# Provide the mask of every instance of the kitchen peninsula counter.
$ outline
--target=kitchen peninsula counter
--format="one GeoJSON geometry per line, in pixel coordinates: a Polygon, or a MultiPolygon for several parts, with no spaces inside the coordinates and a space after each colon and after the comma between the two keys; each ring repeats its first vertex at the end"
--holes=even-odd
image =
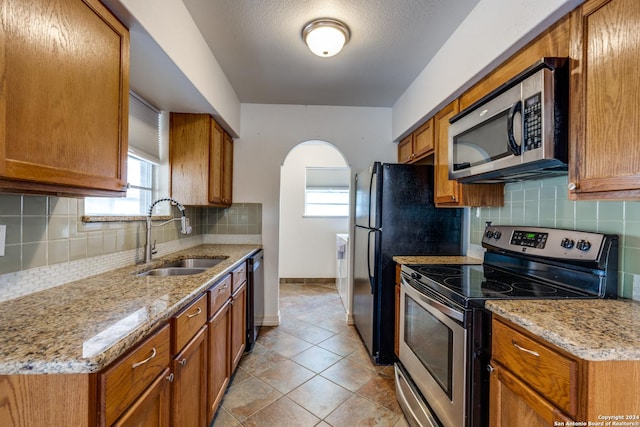
{"type": "Polygon", "coordinates": [[[144,264],[129,266],[0,303],[0,375],[21,374],[77,374],[97,372],[113,361],[244,261],[258,249],[260,245],[216,245],[199,246],[179,251],[144,264]],[[138,273],[159,267],[168,262],[191,257],[228,257],[217,265],[199,274],[183,276],[137,276],[138,273]]]}
{"type": "Polygon", "coordinates": [[[485,307],[495,313],[564,350],[582,359],[591,361],[640,360],[640,302],[627,299],[592,299],[590,300],[491,300],[486,302],[485,307]]]}

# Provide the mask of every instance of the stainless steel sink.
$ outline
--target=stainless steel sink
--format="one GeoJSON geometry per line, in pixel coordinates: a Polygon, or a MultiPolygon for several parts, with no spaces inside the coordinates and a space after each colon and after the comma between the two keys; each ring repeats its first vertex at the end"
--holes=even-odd
{"type": "Polygon", "coordinates": [[[175,267],[161,267],[137,274],[139,276],[161,276],[163,277],[168,276],[172,276],[191,275],[200,273],[206,270],[208,268],[197,268],[175,267]]]}
{"type": "Polygon", "coordinates": [[[189,258],[176,261],[168,263],[163,265],[162,268],[169,268],[173,267],[184,268],[202,268],[206,269],[214,266],[227,259],[229,257],[221,257],[217,258],[189,258]]]}

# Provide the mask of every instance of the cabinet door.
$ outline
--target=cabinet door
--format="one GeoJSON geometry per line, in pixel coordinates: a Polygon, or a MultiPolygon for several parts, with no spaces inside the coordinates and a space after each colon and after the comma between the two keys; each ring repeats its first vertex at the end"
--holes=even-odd
{"type": "Polygon", "coordinates": [[[235,371],[244,351],[246,344],[246,282],[233,294],[231,302],[231,340],[230,344],[231,352],[231,372],[235,371]]]}
{"type": "Polygon", "coordinates": [[[233,140],[230,135],[225,132],[224,135],[223,163],[222,182],[222,199],[224,205],[232,205],[232,192],[233,170],[233,140]]]}
{"type": "Polygon", "coordinates": [[[413,134],[413,153],[414,159],[418,160],[422,157],[432,153],[434,149],[434,125],[433,127],[434,120],[432,118],[419,127],[413,134]]]}
{"type": "Polygon", "coordinates": [[[413,134],[409,135],[399,142],[398,147],[398,163],[410,163],[413,157],[413,134]]]}
{"type": "Polygon", "coordinates": [[[490,426],[495,427],[522,426],[533,427],[546,427],[556,425],[566,425],[567,421],[572,420],[537,394],[524,383],[494,361],[490,363],[493,368],[490,379],[490,426]]]}
{"type": "Polygon", "coordinates": [[[133,405],[124,413],[120,419],[113,424],[114,427],[169,427],[170,417],[170,369],[166,368],[147,389],[133,405]]]}
{"type": "Polygon", "coordinates": [[[128,114],[129,32],[98,0],[51,0],[35,1],[2,2],[2,31],[0,35],[0,152],[0,188],[50,193],[123,196],[126,191],[126,173],[128,114]]]}
{"type": "Polygon", "coordinates": [[[224,130],[211,118],[212,126],[212,131],[210,143],[209,157],[209,165],[210,169],[209,174],[209,202],[213,204],[223,204],[223,173],[224,151],[224,130]]]}
{"type": "Polygon", "coordinates": [[[171,193],[184,205],[209,205],[209,200],[206,187],[209,180],[209,143],[211,131],[211,117],[206,114],[171,113],[170,136],[171,193]]]}
{"type": "Polygon", "coordinates": [[[207,390],[207,326],[205,325],[196,335],[190,343],[174,359],[173,363],[174,381],[172,385],[171,416],[173,426],[190,427],[201,427],[207,425],[206,420],[207,410],[206,406],[207,390]]]}
{"type": "Polygon", "coordinates": [[[640,67],[640,34],[637,30],[640,17],[640,2],[633,0],[593,0],[587,2],[578,10],[571,41],[571,54],[579,66],[571,72],[570,120],[570,198],[574,200],[587,199],[620,199],[640,197],[640,120],[640,81],[637,76],[637,71],[640,67]]]}
{"type": "Polygon", "coordinates": [[[221,401],[230,379],[231,369],[230,335],[231,329],[231,318],[230,303],[226,302],[209,322],[209,353],[208,376],[208,402],[207,400],[208,414],[207,419],[210,421],[213,417],[221,401]]]}

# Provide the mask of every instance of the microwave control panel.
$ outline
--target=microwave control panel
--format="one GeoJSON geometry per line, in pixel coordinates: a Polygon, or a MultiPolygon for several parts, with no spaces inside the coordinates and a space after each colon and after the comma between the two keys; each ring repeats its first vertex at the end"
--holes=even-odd
{"type": "Polygon", "coordinates": [[[527,151],[542,147],[542,96],[540,92],[524,100],[523,117],[523,132],[524,130],[523,139],[524,150],[527,151]]]}

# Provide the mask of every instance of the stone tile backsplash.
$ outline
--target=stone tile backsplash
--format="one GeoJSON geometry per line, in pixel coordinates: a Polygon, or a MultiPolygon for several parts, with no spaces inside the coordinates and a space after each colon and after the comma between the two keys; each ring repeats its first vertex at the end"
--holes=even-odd
{"type": "MultiPolygon", "coordinates": [[[[84,200],[80,199],[49,196],[10,194],[0,194],[0,224],[7,225],[5,256],[0,257],[0,301],[44,289],[140,261],[146,237],[145,221],[99,222],[83,222],[84,200]]],[[[184,236],[179,233],[179,221],[152,229],[152,238],[157,244],[162,254],[202,244],[204,234],[223,234],[228,235],[261,234],[261,204],[243,203],[224,208],[186,207],[193,231],[191,235],[184,236]]]]}

